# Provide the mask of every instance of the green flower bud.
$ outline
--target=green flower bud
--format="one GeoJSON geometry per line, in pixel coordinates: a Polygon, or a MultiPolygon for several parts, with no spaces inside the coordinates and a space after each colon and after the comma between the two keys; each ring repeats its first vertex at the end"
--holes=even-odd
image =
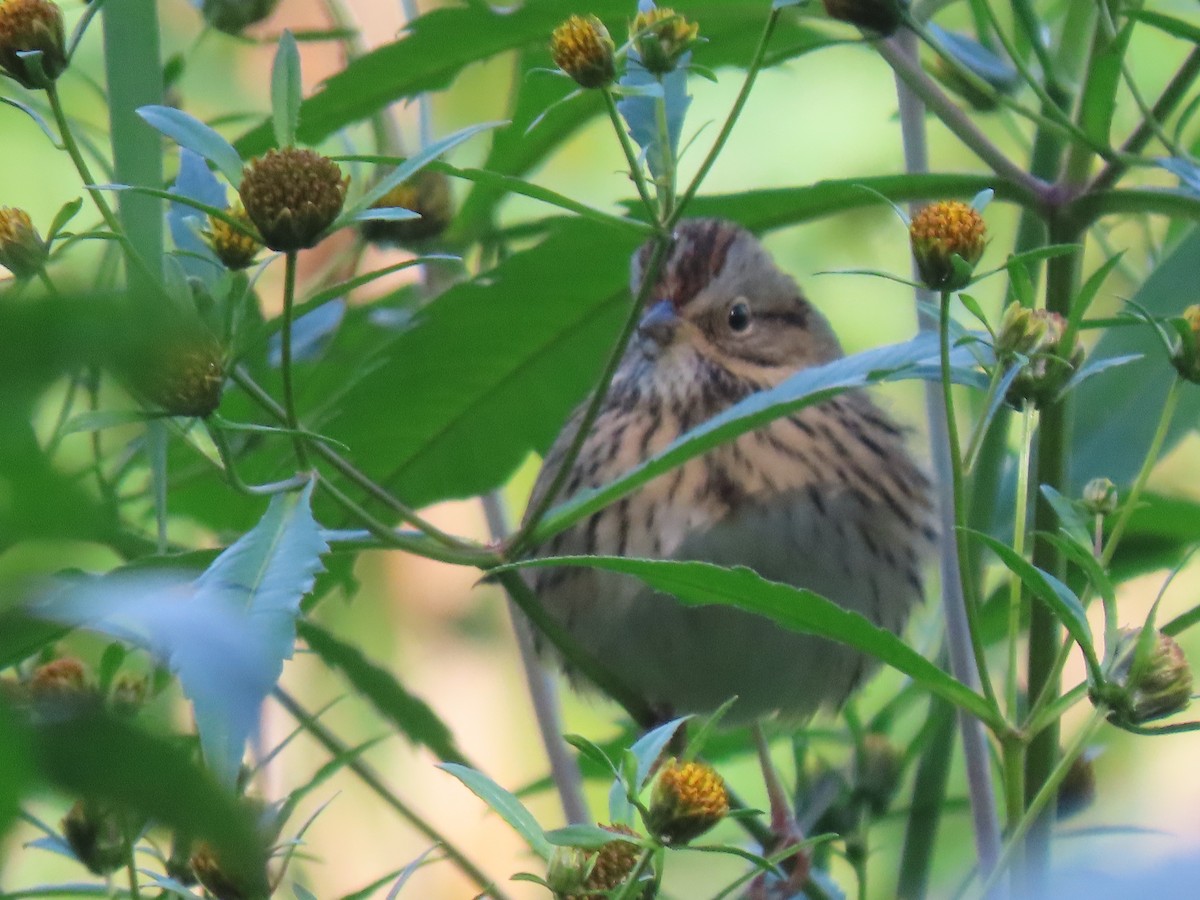
{"type": "Polygon", "coordinates": [[[855,765],[854,796],[865,802],[872,813],[878,817],[887,811],[892,798],[899,786],[902,773],[902,760],[900,754],[886,735],[872,732],[865,735],[861,746],[856,754],[855,765]]]}
{"type": "Polygon", "coordinates": [[[886,37],[894,33],[902,22],[902,9],[898,0],[821,0],[826,12],[832,18],[864,28],[886,37]]]}
{"type": "Polygon", "coordinates": [[[698,41],[699,26],[676,13],[672,8],[651,8],[637,14],[630,26],[630,40],[644,68],[652,74],[664,75],[674,70],[682,56],[698,41]]]}
{"type": "Polygon", "coordinates": [[[1138,725],[1175,714],[1189,706],[1193,687],[1192,675],[1182,649],[1174,639],[1160,631],[1156,634],[1153,646],[1143,659],[1137,659],[1137,649],[1142,629],[1128,628],[1120,631],[1113,665],[1107,680],[1093,700],[1108,707],[1111,719],[1118,723],[1138,725]]]}
{"type": "Polygon", "coordinates": [[[1118,505],[1118,493],[1115,485],[1109,478],[1094,478],[1085,485],[1082,494],[1082,502],[1090,514],[1103,516],[1110,514],[1115,511],[1118,505]]]}
{"type": "Polygon", "coordinates": [[[1172,362],[1181,376],[1191,382],[1200,384],[1200,305],[1191,305],[1182,313],[1182,326],[1180,330],[1180,342],[1172,356],[1172,362]]]}
{"type": "Polygon", "coordinates": [[[204,20],[212,27],[226,34],[238,35],[246,28],[267,18],[274,10],[278,4],[278,0],[204,0],[201,9],[204,20]]]}

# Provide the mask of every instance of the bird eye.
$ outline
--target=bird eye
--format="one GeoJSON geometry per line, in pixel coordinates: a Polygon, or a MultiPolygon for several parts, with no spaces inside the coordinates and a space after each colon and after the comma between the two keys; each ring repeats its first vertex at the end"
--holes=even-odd
{"type": "Polygon", "coordinates": [[[751,314],[748,304],[744,301],[739,301],[731,305],[728,316],[728,323],[730,328],[736,332],[743,332],[749,327],[751,320],[751,314]]]}

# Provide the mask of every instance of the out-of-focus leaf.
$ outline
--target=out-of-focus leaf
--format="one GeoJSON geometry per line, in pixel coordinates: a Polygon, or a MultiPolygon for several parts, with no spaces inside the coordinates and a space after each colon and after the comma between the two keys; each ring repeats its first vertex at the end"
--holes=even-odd
{"type": "Polygon", "coordinates": [[[680,66],[661,78],[661,83],[642,66],[635,49],[630,51],[625,73],[619,82],[622,88],[634,90],[618,102],[618,109],[629,127],[629,134],[642,150],[652,175],[658,178],[665,174],[664,154],[669,154],[670,159],[677,157],[686,112],[692,100],[687,91],[687,65],[692,55],[686,52],[680,60],[680,66]],[[667,147],[662,146],[658,117],[660,104],[665,111],[667,147]]]}
{"type": "MultiPolygon", "coordinates": [[[[1148,448],[1170,384],[1177,377],[1151,327],[1108,328],[1092,350],[1091,357],[1100,359],[1140,354],[1144,357],[1123,366],[1120,378],[1102,378],[1086,381],[1073,393],[1075,414],[1071,463],[1072,493],[1077,494],[1085,483],[1095,477],[1108,477],[1119,485],[1129,484],[1139,470],[1148,448]]],[[[1132,299],[1155,316],[1176,316],[1195,296],[1196,260],[1200,255],[1200,232],[1192,229],[1154,269],[1132,299]]],[[[1200,422],[1200,391],[1183,391],[1164,446],[1164,455],[1200,422]]]]}
{"type": "Polygon", "coordinates": [[[616,778],[610,787],[608,802],[610,818],[614,822],[628,822],[634,812],[628,796],[625,780],[629,781],[635,794],[641,791],[664,750],[679,729],[691,716],[677,717],[656,727],[638,739],[627,751],[627,758],[634,763],[627,779],[616,778]]]}
{"type": "Polygon", "coordinates": [[[747,567],[727,568],[707,563],[597,556],[539,558],[512,564],[509,568],[560,566],[564,565],[591,567],[633,575],[654,589],[669,594],[691,607],[715,604],[731,606],[764,615],[785,628],[834,640],[859,650],[901,671],[928,690],[991,724],[1001,724],[1000,716],[983,697],[950,676],[888,631],[875,625],[858,613],[849,611],[817,594],[766,580],[747,567]]]}
{"type": "Polygon", "coordinates": [[[371,662],[356,648],[342,641],[325,629],[311,621],[302,619],[297,624],[299,635],[326,665],[343,673],[360,696],[368,700],[380,714],[394,725],[414,743],[426,746],[443,761],[465,764],[466,760],[458,749],[450,730],[425,702],[407,691],[391,673],[371,662]]]}
{"type": "Polygon", "coordinates": [[[1152,570],[1173,567],[1179,563],[1186,552],[1200,543],[1200,504],[1193,500],[1144,494],[1131,515],[1126,532],[1119,545],[1111,566],[1111,576],[1114,582],[1120,582],[1152,570]]]}
{"type": "Polygon", "coordinates": [[[34,759],[43,779],[66,794],[105,800],[139,812],[165,826],[210,841],[218,851],[224,869],[247,879],[246,884],[260,884],[265,897],[266,845],[251,811],[201,769],[173,738],[146,733],[124,719],[95,714],[59,718],[42,723],[32,730],[34,759]]]}
{"type": "Polygon", "coordinates": [[[33,772],[32,747],[27,735],[19,726],[15,716],[0,698],[0,836],[4,835],[17,814],[21,800],[30,790],[33,772]]]}
{"type": "MultiPolygon", "coordinates": [[[[184,203],[172,202],[168,208],[168,224],[172,240],[176,248],[184,252],[180,257],[180,263],[188,275],[200,278],[206,285],[212,285],[224,269],[209,246],[201,237],[199,232],[208,225],[205,215],[194,207],[184,203]]],[[[226,190],[197,153],[185,147],[180,152],[180,170],[170,192],[223,210],[227,206],[226,190]]]]}
{"type": "Polygon", "coordinates": [[[273,64],[271,80],[271,100],[273,129],[276,142],[279,146],[288,147],[294,145],[299,118],[301,98],[301,83],[300,58],[296,42],[291,32],[286,29],[281,34],[273,64]]]}

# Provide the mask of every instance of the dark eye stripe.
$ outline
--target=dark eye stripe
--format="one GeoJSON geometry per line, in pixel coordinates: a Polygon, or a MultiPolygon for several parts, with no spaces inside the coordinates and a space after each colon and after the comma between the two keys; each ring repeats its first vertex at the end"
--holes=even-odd
{"type": "Polygon", "coordinates": [[[760,321],[773,321],[792,325],[796,327],[803,328],[807,327],[807,314],[800,309],[785,311],[772,311],[760,312],[756,314],[756,318],[760,321]]]}

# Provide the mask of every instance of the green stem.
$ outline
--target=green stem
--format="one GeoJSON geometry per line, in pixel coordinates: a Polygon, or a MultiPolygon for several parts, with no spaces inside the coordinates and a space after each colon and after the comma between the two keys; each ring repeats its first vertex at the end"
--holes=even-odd
{"type": "Polygon", "coordinates": [[[762,65],[767,47],[778,22],[782,8],[773,8],[767,20],[746,72],[742,86],[723,125],[707,155],[667,221],[668,230],[677,221],[696,194],[722,150],[736,123],[749,96],[762,65]]]}
{"type": "Polygon", "coordinates": [[[1100,564],[1106,568],[1111,562],[1120,541],[1123,536],[1153,468],[1157,463],[1167,436],[1180,397],[1183,380],[1177,376],[1172,383],[1164,402],[1158,423],[1145,458],[1111,531],[1100,558],[1100,564]]]}
{"type": "Polygon", "coordinates": [[[671,144],[669,124],[667,118],[665,96],[659,96],[655,102],[656,123],[661,154],[660,163],[662,172],[655,180],[658,191],[660,214],[660,219],[666,221],[672,219],[675,201],[676,164],[674,151],[671,144]]]}
{"type": "Polygon", "coordinates": [[[1152,122],[1163,122],[1169,117],[1179,103],[1187,94],[1200,73],[1200,48],[1194,48],[1169,82],[1147,116],[1123,145],[1120,156],[1109,162],[1088,187],[1088,194],[1110,189],[1129,168],[1127,159],[1144,149],[1156,132],[1152,122]]]}
{"type": "Polygon", "coordinates": [[[219,427],[210,423],[205,423],[208,433],[216,448],[223,467],[222,471],[231,487],[241,493],[253,496],[273,495],[299,489],[311,480],[311,475],[307,473],[297,474],[288,479],[263,485],[251,485],[242,480],[236,470],[233,454],[223,430],[219,427]]]}
{"type": "Polygon", "coordinates": [[[126,856],[125,865],[129,886],[129,894],[130,900],[140,900],[140,890],[138,882],[138,875],[135,855],[136,851],[136,835],[131,834],[127,823],[123,821],[122,825],[126,839],[126,856]]]}
{"type": "MultiPolygon", "coordinates": [[[[466,551],[480,551],[480,546],[445,533],[420,517],[416,512],[396,498],[384,488],[373,481],[342,456],[323,442],[315,441],[311,446],[313,453],[374,499],[394,511],[401,520],[411,525],[445,547],[466,551]]],[[[286,424],[286,411],[255,381],[244,368],[239,366],[234,369],[231,376],[233,381],[239,385],[257,405],[280,422],[286,424]]]]}
{"type": "Polygon", "coordinates": [[[974,585],[970,583],[971,563],[963,533],[966,528],[966,493],[963,476],[964,470],[953,397],[953,384],[950,361],[950,304],[952,293],[944,290],[941,295],[939,326],[942,398],[946,417],[953,503],[953,516],[958,566],[958,576],[963,590],[968,627],[978,673],[984,695],[994,707],[998,707],[997,698],[989,676],[977,622],[978,602],[974,594],[974,585]]]}
{"type": "Polygon", "coordinates": [[[292,439],[298,463],[302,470],[307,470],[310,466],[308,458],[306,438],[300,432],[301,427],[297,416],[294,393],[292,355],[292,335],[294,300],[297,272],[297,251],[288,251],[285,255],[285,276],[283,290],[283,322],[280,334],[281,338],[281,361],[280,365],[283,387],[285,420],[288,428],[293,431],[292,439]]]}
{"type": "Polygon", "coordinates": [[[550,484],[537,503],[527,513],[524,521],[507,546],[509,558],[517,558],[525,548],[530,536],[561,491],[599,413],[612,381],[643,312],[647,299],[657,280],[658,271],[668,246],[668,238],[661,233],[655,241],[650,258],[642,275],[642,282],[618,338],[611,351],[597,385],[579,422],[567,451],[560,461],[550,484]]]}
{"type": "Polygon", "coordinates": [[[609,87],[600,88],[605,107],[624,154],[631,179],[635,185],[649,218],[656,223],[660,221],[659,211],[646,182],[639,159],[639,155],[630,140],[616,105],[615,99],[609,87]]]}
{"type": "Polygon", "coordinates": [[[906,84],[960,141],[970,149],[999,176],[1010,181],[1030,197],[1041,198],[1048,187],[1016,165],[986,137],[963,111],[922,69],[914,54],[905,49],[901,41],[895,36],[873,42],[873,46],[906,84]]]}
{"type": "Polygon", "coordinates": [[[1060,785],[1068,773],[1071,766],[1085,748],[1106,715],[1106,710],[1097,708],[1077,733],[1045,780],[1027,804],[1025,813],[1011,830],[996,867],[985,880],[980,891],[980,897],[987,897],[1019,852],[1023,841],[1041,820],[1045,811],[1052,808],[1060,785]]]}
{"type": "MultiPolygon", "coordinates": [[[[1031,466],[1031,447],[1036,411],[1027,404],[1021,413],[1021,430],[1015,499],[1013,550],[1020,556],[1024,556],[1028,517],[1029,474],[1031,466]]],[[[1006,674],[1006,704],[1010,721],[1019,721],[1019,674],[1018,657],[1022,600],[1022,585],[1020,579],[1013,574],[1010,581],[1010,591],[1007,634],[1008,668],[1006,674]]]]}
{"type": "MultiPolygon", "coordinates": [[[[1019,736],[1009,736],[1002,743],[1003,780],[1007,826],[1011,831],[1020,820],[1024,812],[1025,801],[1024,794],[1024,784],[1025,746],[1023,738],[1019,736]]],[[[1012,852],[1019,854],[1019,849],[1012,852]]]]}
{"type": "MultiPolygon", "coordinates": [[[[1062,628],[1053,611],[1045,604],[1033,603],[1030,610],[1027,650],[1027,681],[1029,696],[1051,702],[1058,696],[1060,687],[1056,664],[1062,628]]],[[[1044,407],[1040,413],[1035,485],[1047,485],[1062,494],[1066,489],[1070,449],[1070,409],[1069,396],[1044,407]]],[[[1023,863],[1024,890],[1037,895],[1049,869],[1051,831],[1055,816],[1051,797],[1050,806],[1033,827],[1029,828],[1023,863]]],[[[1025,778],[1027,802],[1032,801],[1054,769],[1059,755],[1058,727],[1052,723],[1031,739],[1027,749],[1025,778]]],[[[1068,319],[1078,279],[1079,252],[1050,260],[1047,268],[1046,309],[1068,319]]],[[[1064,581],[1066,564],[1063,553],[1049,541],[1037,540],[1033,546],[1032,564],[1064,581]]],[[[1057,512],[1040,491],[1034,509],[1034,532],[1056,535],[1059,525],[1057,512]]],[[[1051,243],[1078,244],[1081,234],[1076,226],[1052,218],[1048,237],[1051,243]]]]}
{"type": "Polygon", "coordinates": [[[347,760],[346,767],[420,833],[441,847],[442,852],[492,900],[508,900],[508,896],[446,836],[441,833],[391,791],[384,783],[380,775],[357,755],[332,732],[309,714],[297,701],[281,688],[276,687],[271,696],[335,758],[347,760]]]}
{"type": "Polygon", "coordinates": [[[956,731],[954,709],[948,702],[937,697],[930,697],[925,728],[929,729],[928,743],[922,753],[914,781],[904,839],[897,890],[897,900],[920,900],[927,896],[929,876],[946,794],[956,731]]]}

